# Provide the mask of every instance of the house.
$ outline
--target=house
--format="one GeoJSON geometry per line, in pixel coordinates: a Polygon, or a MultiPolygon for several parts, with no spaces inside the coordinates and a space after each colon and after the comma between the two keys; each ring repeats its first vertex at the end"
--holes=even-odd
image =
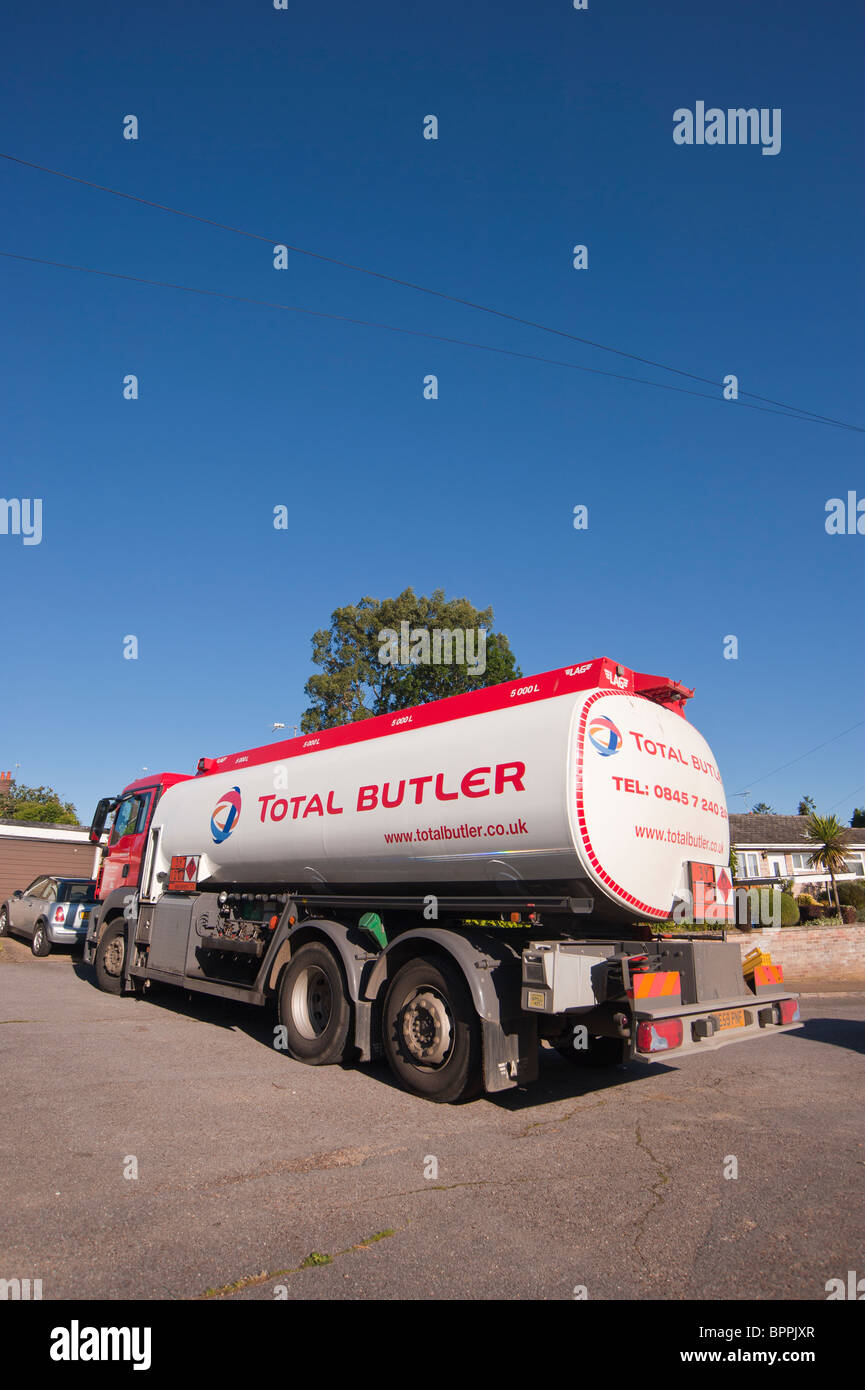
{"type": "MultiPolygon", "coordinates": [[[[806,829],[808,821],[807,816],[751,813],[729,815],[731,843],[735,849],[737,857],[736,886],[753,887],[792,880],[792,891],[795,895],[808,890],[815,896],[830,889],[830,875],[823,869],[809,866],[809,859],[815,845],[807,840],[806,829]]],[[[850,851],[846,858],[847,872],[836,874],[836,882],[855,881],[865,882],[865,828],[846,828],[845,839],[850,851]]]]}

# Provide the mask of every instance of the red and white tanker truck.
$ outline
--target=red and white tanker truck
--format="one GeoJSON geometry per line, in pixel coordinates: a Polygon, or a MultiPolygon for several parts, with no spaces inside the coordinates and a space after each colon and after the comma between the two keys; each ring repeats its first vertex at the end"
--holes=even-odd
{"type": "Polygon", "coordinates": [[[639,673],[603,658],[460,696],[199,763],[197,775],[148,776],[98,804],[90,836],[98,842],[113,811],[85,953],[103,990],[142,992],[157,982],[280,1009],[274,1044],[312,1066],[385,1056],[400,1082],[419,1095],[443,1102],[526,1083],[537,1076],[539,1043],[544,1039],[576,1063],[667,1060],[791,1028],[800,1014],[777,968],[763,966],[745,983],[737,944],[724,941],[723,926],[732,919],[728,825],[723,786],[710,748],[682,712],[691,691],[676,682],[639,673]],[[676,912],[720,926],[714,938],[678,932],[653,939],[649,924],[676,912]]]}

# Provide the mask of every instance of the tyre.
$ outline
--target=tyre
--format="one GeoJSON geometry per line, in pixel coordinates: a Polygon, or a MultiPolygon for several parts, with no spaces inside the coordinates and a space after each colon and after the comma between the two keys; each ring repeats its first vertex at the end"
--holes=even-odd
{"type": "Polygon", "coordinates": [[[33,936],[31,940],[31,950],[34,956],[39,957],[45,957],[51,952],[51,943],[48,936],[47,924],[43,921],[38,921],[35,927],[33,936]]]}
{"type": "Polygon", "coordinates": [[[5,906],[0,909],[0,937],[4,937],[8,935],[10,930],[9,926],[8,911],[5,906]]]}
{"type": "Polygon", "coordinates": [[[610,1036],[597,1035],[588,1037],[586,1048],[575,1048],[572,1040],[565,1044],[557,1045],[557,1052],[574,1066],[605,1068],[616,1066],[625,1060],[625,1044],[623,1039],[610,1036]]]}
{"type": "Polygon", "coordinates": [[[119,995],[123,992],[123,972],[125,961],[125,921],[121,920],[108,924],[98,943],[94,963],[98,986],[103,991],[119,995]]]}
{"type": "Polygon", "coordinates": [[[385,999],[383,1022],[383,1044],[385,1055],[393,1073],[406,1089],[417,1095],[438,1103],[453,1103],[475,1096],[481,1089],[481,1027],[466,982],[457,965],[444,957],[424,958],[410,961],[400,969],[389,986],[385,999]]]}
{"type": "Polygon", "coordinates": [[[329,948],[320,942],[314,941],[301,946],[293,955],[282,977],[279,993],[279,1020],[286,1030],[287,1050],[292,1057],[309,1065],[331,1065],[346,1061],[350,1049],[351,1009],[341,965],[329,948]]]}

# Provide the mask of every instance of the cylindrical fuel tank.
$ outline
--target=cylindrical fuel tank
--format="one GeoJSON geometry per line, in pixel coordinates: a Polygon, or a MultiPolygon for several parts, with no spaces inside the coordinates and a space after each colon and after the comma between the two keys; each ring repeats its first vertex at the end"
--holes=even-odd
{"type": "Polygon", "coordinates": [[[198,887],[282,886],[294,890],[493,895],[521,884],[531,892],[589,895],[599,916],[666,918],[675,899],[689,888],[688,863],[727,865],[730,856],[724,788],[711,751],[700,733],[681,715],[637,694],[597,685],[585,690],[529,685],[505,704],[479,711],[475,696],[459,697],[464,714],[449,700],[385,720],[380,717],[339,730],[338,746],[328,746],[328,734],[290,740],[269,759],[267,749],[216,761],[203,775],[168,788],[155,811],[156,852],[148,882],[167,888],[172,860],[195,856],[198,887]]]}

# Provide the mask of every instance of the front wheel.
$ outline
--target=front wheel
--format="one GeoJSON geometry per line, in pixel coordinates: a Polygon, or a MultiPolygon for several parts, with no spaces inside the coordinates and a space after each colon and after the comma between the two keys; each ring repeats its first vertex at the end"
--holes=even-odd
{"type": "Polygon", "coordinates": [[[438,1103],[452,1103],[475,1096],[481,1088],[481,1050],[480,1025],[465,979],[456,965],[444,957],[414,959],[399,970],[389,987],[384,1003],[383,1044],[385,1054],[392,1071],[405,1088],[417,1095],[438,1103]]]}
{"type": "Polygon", "coordinates": [[[125,960],[125,922],[122,920],[108,925],[102,935],[97,946],[94,964],[98,985],[103,991],[118,995],[123,991],[123,972],[125,960]]]}
{"type": "Polygon", "coordinates": [[[350,1048],[351,1010],[341,966],[331,951],[322,942],[312,941],[298,948],[283,974],[279,992],[279,1020],[286,1030],[287,1050],[292,1057],[309,1065],[331,1065],[346,1061],[350,1048]]]}
{"type": "Polygon", "coordinates": [[[36,925],[31,942],[31,950],[33,955],[37,957],[45,957],[50,953],[51,947],[51,943],[48,936],[47,927],[45,923],[41,921],[36,925]]]}
{"type": "Polygon", "coordinates": [[[0,937],[6,937],[9,933],[9,927],[8,912],[5,906],[4,908],[0,908],[0,937]]]}

